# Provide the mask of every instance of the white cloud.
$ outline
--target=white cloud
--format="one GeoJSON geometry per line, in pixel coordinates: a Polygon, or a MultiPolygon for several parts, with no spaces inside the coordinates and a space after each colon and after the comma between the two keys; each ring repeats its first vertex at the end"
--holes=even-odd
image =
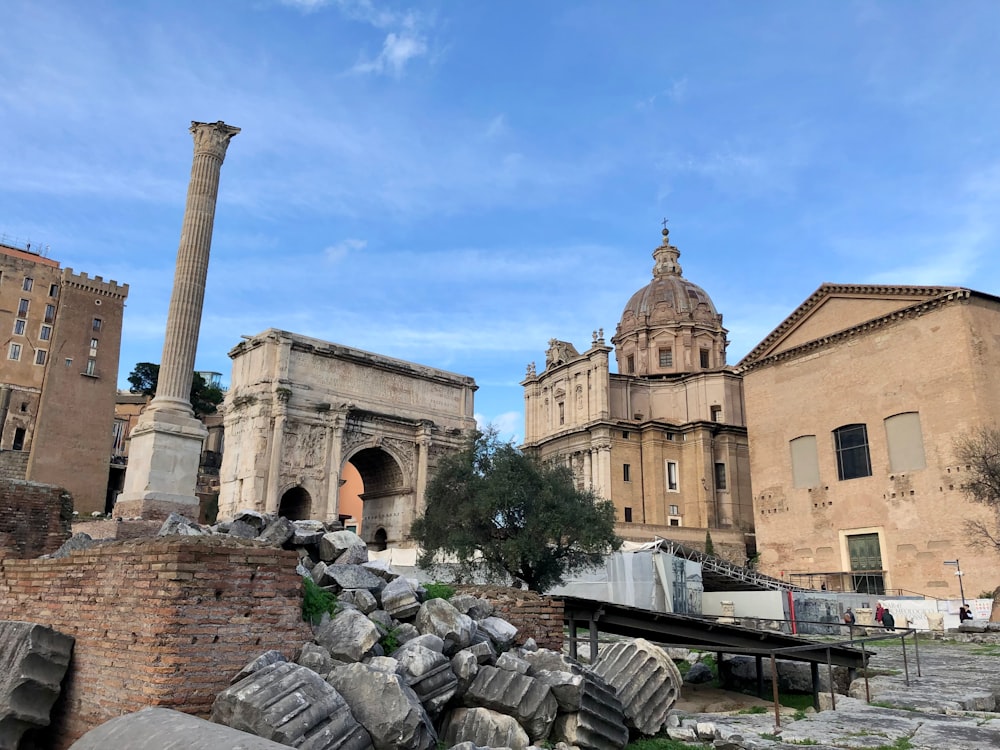
{"type": "Polygon", "coordinates": [[[367,245],[367,241],[353,238],[349,238],[329,246],[323,251],[325,259],[330,262],[336,262],[346,258],[348,254],[364,249],[367,245]]]}
{"type": "Polygon", "coordinates": [[[424,39],[411,32],[391,32],[386,35],[381,53],[373,60],[360,62],[353,67],[353,72],[362,73],[388,74],[398,78],[409,61],[426,54],[428,48],[424,39]]]}
{"type": "Polygon", "coordinates": [[[477,423],[477,427],[481,430],[488,426],[495,427],[501,440],[510,441],[516,444],[522,442],[523,438],[522,416],[521,412],[507,411],[490,418],[480,412],[474,415],[477,423]]]}

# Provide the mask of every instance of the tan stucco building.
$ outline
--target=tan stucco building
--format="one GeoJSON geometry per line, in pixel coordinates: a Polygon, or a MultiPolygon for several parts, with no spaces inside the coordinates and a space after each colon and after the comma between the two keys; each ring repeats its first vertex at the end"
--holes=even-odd
{"type": "Polygon", "coordinates": [[[885,589],[901,589],[946,598],[960,594],[954,568],[943,561],[960,559],[966,596],[997,586],[997,557],[968,548],[963,530],[965,518],[985,517],[983,508],[967,500],[958,488],[967,472],[955,459],[955,441],[980,427],[1000,424],[1000,297],[954,287],[859,286],[824,284],[738,364],[743,377],[754,489],[755,522],[763,572],[833,589],[852,588],[878,593],[885,589]]]}
{"type": "Polygon", "coordinates": [[[657,535],[702,548],[710,529],[715,550],[742,564],[752,543],[753,519],[747,437],[740,376],[726,364],[727,330],[706,291],[682,277],[678,251],[664,229],[662,243],[654,251],[653,279],[628,300],[609,348],[601,331],[595,332],[589,348],[580,354],[571,343],[551,340],[542,373],[530,364],[523,385],[525,401],[525,448],[544,459],[565,461],[573,468],[580,484],[615,503],[618,533],[626,539],[649,541],[657,535]],[[610,373],[610,357],[613,350],[618,372],[610,373]]]}

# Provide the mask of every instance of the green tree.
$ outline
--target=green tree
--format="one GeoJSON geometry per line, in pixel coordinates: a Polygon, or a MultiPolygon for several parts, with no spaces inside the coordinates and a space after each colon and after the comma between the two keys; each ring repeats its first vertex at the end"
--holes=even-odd
{"type": "Polygon", "coordinates": [[[965,526],[969,543],[974,546],[985,546],[1000,552],[1000,429],[984,427],[958,440],[955,452],[960,463],[968,467],[960,488],[969,499],[988,507],[993,517],[991,522],[978,519],[965,519],[965,526]]]}
{"type": "MultiPolygon", "coordinates": [[[[198,373],[194,371],[190,395],[190,402],[196,415],[205,415],[215,413],[218,405],[224,400],[224,392],[217,386],[209,383],[198,373]]],[[[139,362],[127,378],[130,385],[130,392],[150,396],[155,396],[160,366],[155,363],[139,362]]]]}
{"type": "Polygon", "coordinates": [[[603,557],[622,545],[614,533],[614,509],[611,502],[599,499],[592,491],[577,490],[571,470],[565,466],[539,462],[499,438],[494,427],[476,433],[463,450],[442,460],[426,489],[426,513],[415,521],[410,532],[423,549],[419,564],[430,568],[441,554],[456,556],[465,572],[479,571],[494,579],[509,577],[526,583],[529,589],[542,592],[564,581],[564,575],[602,563],[603,557]]]}
{"type": "Polygon", "coordinates": [[[706,530],[706,535],[704,547],[704,551],[706,555],[715,555],[714,543],[711,537],[710,530],[706,530]]]}

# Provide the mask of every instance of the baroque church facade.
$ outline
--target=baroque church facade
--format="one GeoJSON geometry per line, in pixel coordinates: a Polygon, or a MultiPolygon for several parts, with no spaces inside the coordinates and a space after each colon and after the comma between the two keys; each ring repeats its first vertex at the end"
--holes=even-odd
{"type": "Polygon", "coordinates": [[[629,298],[609,347],[602,331],[595,331],[589,348],[581,353],[569,342],[550,340],[543,372],[530,365],[523,383],[525,403],[525,450],[545,460],[565,461],[573,470],[579,484],[614,502],[617,534],[625,539],[645,542],[661,537],[701,549],[709,532],[715,552],[741,564],[754,549],[752,497],[747,432],[740,375],[726,364],[727,331],[710,297],[703,289],[683,277],[678,251],[664,228],[660,245],[654,250],[653,280],[629,298]],[[610,372],[613,353],[617,372],[610,372]]]}

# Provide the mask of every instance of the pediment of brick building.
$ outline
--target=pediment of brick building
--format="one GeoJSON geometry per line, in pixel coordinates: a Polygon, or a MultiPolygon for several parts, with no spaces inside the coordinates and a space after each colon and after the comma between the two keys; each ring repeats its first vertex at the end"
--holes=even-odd
{"type": "Polygon", "coordinates": [[[933,287],[824,284],[796,309],[739,363],[738,367],[744,367],[771,356],[847,331],[956,291],[959,287],[933,287]]]}

